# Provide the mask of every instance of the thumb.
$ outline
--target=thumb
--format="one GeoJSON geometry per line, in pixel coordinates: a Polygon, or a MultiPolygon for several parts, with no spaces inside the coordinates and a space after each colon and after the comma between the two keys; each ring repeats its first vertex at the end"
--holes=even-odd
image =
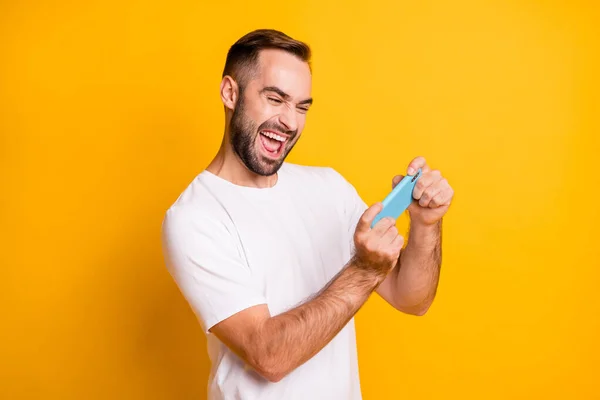
{"type": "Polygon", "coordinates": [[[356,231],[359,232],[366,232],[370,230],[372,222],[379,212],[381,212],[383,208],[383,204],[380,202],[376,202],[367,209],[362,215],[359,220],[357,224],[356,231]]]}

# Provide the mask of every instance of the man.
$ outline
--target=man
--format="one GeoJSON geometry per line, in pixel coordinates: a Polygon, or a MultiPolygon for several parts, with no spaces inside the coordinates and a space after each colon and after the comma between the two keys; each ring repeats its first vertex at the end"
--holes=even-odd
{"type": "MultiPolygon", "coordinates": [[[[422,167],[423,173],[413,193],[415,199],[409,208],[411,224],[407,246],[403,249],[404,239],[398,232],[393,220],[384,217],[371,229],[371,222],[382,208],[381,202],[367,207],[351,184],[332,168],[295,165],[284,161],[302,133],[311,103],[311,81],[310,50],[307,45],[275,30],[257,30],[242,37],[229,50],[219,92],[225,109],[225,132],[220,150],[210,164],[193,180],[167,212],[163,224],[163,240],[168,268],[205,330],[212,367],[209,383],[210,399],[361,399],[355,339],[354,315],[374,291],[397,309],[408,314],[423,315],[431,305],[437,289],[441,259],[441,221],[453,198],[453,190],[438,171],[431,170],[422,157],[415,158],[408,166],[408,175],[422,167]]],[[[400,175],[393,178],[393,186],[401,180],[400,175]]]]}

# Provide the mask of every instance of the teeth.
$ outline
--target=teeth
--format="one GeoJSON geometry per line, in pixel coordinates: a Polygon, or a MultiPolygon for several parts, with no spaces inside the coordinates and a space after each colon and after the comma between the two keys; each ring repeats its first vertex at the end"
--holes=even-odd
{"type": "Polygon", "coordinates": [[[285,141],[285,138],[279,135],[275,134],[271,132],[265,132],[263,131],[260,133],[270,138],[278,141],[283,142],[285,141]]]}

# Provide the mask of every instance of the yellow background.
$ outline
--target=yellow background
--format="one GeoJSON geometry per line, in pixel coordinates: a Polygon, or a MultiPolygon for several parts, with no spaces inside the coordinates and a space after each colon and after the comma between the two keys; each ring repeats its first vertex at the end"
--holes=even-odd
{"type": "Polygon", "coordinates": [[[456,191],[455,202],[445,220],[442,276],[437,299],[426,317],[411,317],[394,311],[376,296],[357,315],[360,366],[364,399],[599,399],[600,330],[599,269],[599,96],[600,8],[595,1],[399,1],[305,2],[101,1],[12,1],[0,2],[0,182],[1,262],[0,399],[203,399],[209,366],[201,328],[164,268],[158,237],[165,210],[210,160],[221,141],[223,117],[218,88],[226,51],[235,40],[253,28],[274,27],[310,44],[314,52],[314,102],[304,134],[288,161],[335,167],[353,183],[368,203],[382,199],[390,188],[392,175],[404,172],[410,159],[421,154],[447,177],[456,191]]]}

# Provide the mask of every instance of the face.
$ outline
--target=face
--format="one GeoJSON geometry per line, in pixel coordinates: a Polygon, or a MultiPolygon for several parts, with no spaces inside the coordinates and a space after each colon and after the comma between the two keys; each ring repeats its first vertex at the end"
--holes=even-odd
{"type": "Polygon", "coordinates": [[[275,174],[279,169],[287,156],[297,142],[304,128],[308,110],[313,101],[310,97],[311,85],[311,75],[308,65],[293,55],[279,50],[263,50],[260,55],[257,73],[247,84],[240,94],[230,122],[230,140],[234,151],[248,169],[259,175],[268,176],[275,174]]]}

